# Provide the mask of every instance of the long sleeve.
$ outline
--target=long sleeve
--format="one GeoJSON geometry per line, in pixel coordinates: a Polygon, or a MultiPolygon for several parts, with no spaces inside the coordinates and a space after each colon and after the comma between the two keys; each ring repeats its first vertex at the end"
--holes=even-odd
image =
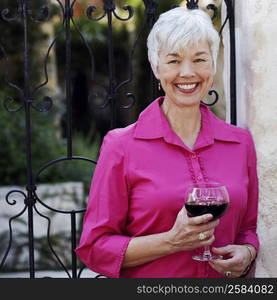
{"type": "Polygon", "coordinates": [[[76,250],[77,255],[86,266],[97,273],[113,278],[119,277],[121,267],[126,249],[131,238],[124,234],[124,230],[128,209],[128,189],[127,178],[125,170],[125,162],[123,150],[114,131],[110,131],[105,137],[102,144],[99,157],[92,180],[86,213],[84,217],[83,228],[79,246],[76,250]]]}
{"type": "Polygon", "coordinates": [[[254,246],[258,253],[259,247],[259,241],[257,235],[257,222],[258,206],[259,192],[257,172],[257,161],[255,148],[253,140],[251,135],[249,133],[248,144],[248,176],[249,180],[248,187],[248,193],[247,208],[246,213],[244,217],[237,236],[236,241],[237,244],[250,244],[254,246]]]}

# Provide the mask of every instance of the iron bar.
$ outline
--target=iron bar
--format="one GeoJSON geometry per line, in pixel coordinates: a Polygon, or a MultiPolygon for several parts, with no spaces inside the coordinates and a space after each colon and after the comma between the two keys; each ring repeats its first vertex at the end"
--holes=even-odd
{"type": "Polygon", "coordinates": [[[65,68],[66,76],[65,74],[66,80],[65,84],[66,86],[66,91],[65,95],[66,99],[66,117],[67,123],[66,121],[67,142],[67,155],[70,159],[72,156],[72,93],[71,84],[72,80],[71,75],[71,61],[72,57],[71,44],[71,31],[70,24],[71,18],[73,15],[73,10],[71,6],[70,0],[65,0],[64,17],[66,36],[66,43],[65,47],[66,55],[66,64],[65,68]]]}
{"type": "Polygon", "coordinates": [[[28,207],[28,226],[29,248],[29,267],[30,277],[35,278],[34,255],[34,239],[33,216],[33,191],[35,188],[33,185],[33,180],[32,153],[32,135],[31,112],[30,112],[32,100],[30,97],[30,67],[29,50],[28,27],[28,18],[29,0],[24,0],[22,3],[22,11],[24,34],[24,89],[25,111],[26,140],[26,146],[27,178],[27,197],[25,201],[28,207]]]}
{"type": "Polygon", "coordinates": [[[71,213],[71,245],[72,263],[72,278],[77,278],[77,257],[75,251],[77,245],[76,240],[76,213],[77,212],[73,211],[71,213]]]}
{"type": "Polygon", "coordinates": [[[112,13],[115,8],[114,1],[112,0],[104,0],[104,10],[106,11],[108,22],[108,54],[109,76],[109,81],[108,96],[108,100],[111,106],[111,110],[112,112],[111,117],[111,121],[110,125],[113,129],[116,125],[116,102],[114,90],[115,86],[115,76],[114,55],[114,49],[113,38],[112,17],[112,13]]]}
{"type": "Polygon", "coordinates": [[[237,125],[237,100],[236,93],[237,95],[236,88],[236,50],[235,29],[235,1],[233,0],[225,0],[225,2],[227,9],[227,13],[229,20],[230,45],[230,118],[231,124],[236,125],[237,125]]]}
{"type": "MultiPolygon", "coordinates": [[[[157,0],[143,0],[145,7],[145,11],[147,22],[148,27],[149,31],[152,29],[157,18],[158,2],[157,0]]],[[[157,98],[158,94],[158,82],[151,69],[150,70],[150,80],[152,88],[151,91],[151,99],[153,99],[157,98]]]]}

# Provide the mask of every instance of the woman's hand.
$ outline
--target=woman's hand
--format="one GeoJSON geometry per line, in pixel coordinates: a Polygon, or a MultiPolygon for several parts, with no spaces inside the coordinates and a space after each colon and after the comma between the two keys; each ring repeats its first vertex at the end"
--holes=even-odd
{"type": "Polygon", "coordinates": [[[253,247],[251,246],[253,250],[249,250],[245,245],[229,245],[224,247],[218,248],[213,247],[212,250],[215,254],[218,254],[227,257],[226,259],[217,259],[209,262],[210,266],[220,273],[225,275],[225,276],[234,278],[241,277],[246,268],[249,266],[252,261],[252,257],[256,257],[251,255],[252,251],[255,251],[253,247]]]}
{"type": "Polygon", "coordinates": [[[175,223],[170,231],[168,231],[168,235],[167,240],[170,244],[172,249],[172,253],[187,250],[191,250],[212,244],[215,238],[214,235],[214,231],[215,227],[219,224],[219,220],[210,221],[214,218],[211,214],[207,214],[195,217],[188,217],[185,207],[183,207],[179,212],[176,219],[175,223]],[[204,233],[205,238],[202,240],[199,239],[199,233],[204,233]]]}
{"type": "Polygon", "coordinates": [[[133,237],[130,241],[126,250],[122,266],[122,268],[135,267],[150,262],[163,256],[186,250],[190,250],[208,245],[210,245],[214,240],[214,228],[218,225],[219,221],[211,221],[213,215],[208,214],[197,217],[188,217],[184,206],[179,212],[172,228],[168,231],[143,236],[133,237]],[[201,240],[199,238],[199,233],[204,233],[205,239],[201,240]]]}

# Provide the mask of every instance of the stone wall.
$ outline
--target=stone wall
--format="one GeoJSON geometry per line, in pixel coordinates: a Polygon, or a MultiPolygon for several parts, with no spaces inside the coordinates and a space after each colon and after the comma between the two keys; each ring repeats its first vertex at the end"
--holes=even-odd
{"type": "MultiPolygon", "coordinates": [[[[260,238],[261,246],[260,252],[257,260],[256,277],[277,277],[277,262],[276,258],[277,250],[277,163],[276,155],[277,149],[277,140],[276,136],[277,132],[277,86],[276,82],[277,64],[276,47],[277,25],[277,1],[273,0],[262,1],[258,0],[245,0],[241,1],[236,1],[236,9],[235,13],[236,21],[237,65],[238,125],[249,129],[253,135],[256,146],[258,162],[258,170],[260,194],[258,224],[258,233],[260,238]]],[[[229,39],[228,30],[224,31],[224,44],[226,56],[225,61],[225,86],[226,94],[228,94],[228,89],[229,39]]]]}

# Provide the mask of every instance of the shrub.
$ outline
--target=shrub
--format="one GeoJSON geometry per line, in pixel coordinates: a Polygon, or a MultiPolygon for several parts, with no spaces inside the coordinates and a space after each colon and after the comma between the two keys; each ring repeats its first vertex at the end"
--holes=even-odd
{"type": "MultiPolygon", "coordinates": [[[[1,185],[26,185],[27,181],[27,152],[25,120],[24,108],[18,112],[9,112],[0,107],[0,140],[1,144],[0,151],[0,171],[1,185]]],[[[59,130],[54,124],[53,117],[49,113],[43,113],[32,110],[31,114],[32,126],[31,134],[32,168],[34,177],[41,168],[47,163],[53,160],[66,156],[66,141],[60,137],[59,130]]],[[[67,161],[51,166],[44,171],[39,178],[40,182],[82,181],[88,185],[90,181],[93,169],[92,165],[83,161],[77,160],[72,161],[67,161]]],[[[85,157],[96,160],[100,140],[97,138],[91,143],[89,136],[85,137],[81,134],[73,137],[73,155],[85,157]]]]}

